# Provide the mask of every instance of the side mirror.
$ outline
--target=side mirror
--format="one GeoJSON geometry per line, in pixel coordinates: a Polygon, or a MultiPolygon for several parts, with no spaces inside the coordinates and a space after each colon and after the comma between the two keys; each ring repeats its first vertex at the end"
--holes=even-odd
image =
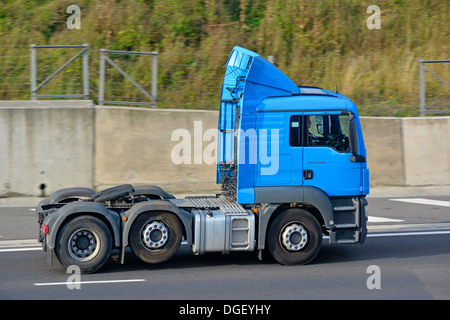
{"type": "Polygon", "coordinates": [[[352,162],[365,162],[366,160],[364,156],[358,154],[358,138],[355,120],[352,118],[349,122],[349,143],[350,151],[353,155],[349,157],[352,162]]]}

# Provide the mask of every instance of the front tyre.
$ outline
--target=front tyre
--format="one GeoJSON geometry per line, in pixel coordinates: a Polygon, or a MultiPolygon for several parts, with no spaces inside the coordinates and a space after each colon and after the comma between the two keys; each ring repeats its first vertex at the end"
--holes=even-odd
{"type": "Polygon", "coordinates": [[[311,262],[317,255],[320,250],[322,242],[322,232],[321,227],[316,218],[310,213],[302,209],[297,208],[293,208],[287,210],[276,217],[269,228],[268,239],[268,244],[269,250],[273,257],[280,263],[284,265],[307,264],[311,262]]]}
{"type": "Polygon", "coordinates": [[[137,217],[130,229],[129,236],[129,242],[131,249],[138,258],[145,262],[154,264],[163,262],[171,258],[178,250],[181,244],[182,228],[179,219],[173,214],[165,212],[148,212],[142,214],[137,217]]]}
{"type": "Polygon", "coordinates": [[[66,268],[72,265],[77,265],[82,273],[93,273],[100,269],[109,259],[112,248],[112,239],[110,231],[104,222],[97,218],[92,216],[79,216],[66,223],[59,233],[57,239],[55,250],[55,254],[62,265],[66,268]]]}

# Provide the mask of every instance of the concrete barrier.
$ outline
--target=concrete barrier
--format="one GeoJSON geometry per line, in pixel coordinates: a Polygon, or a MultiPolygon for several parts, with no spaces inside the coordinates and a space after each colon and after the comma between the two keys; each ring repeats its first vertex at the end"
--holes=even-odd
{"type": "Polygon", "coordinates": [[[47,195],[61,188],[71,185],[78,185],[93,186],[94,168],[93,146],[94,108],[92,101],[77,100],[73,101],[0,101],[0,197],[19,195],[35,196],[47,195]]]}
{"type": "Polygon", "coordinates": [[[405,185],[409,186],[422,185],[450,185],[450,117],[434,117],[432,118],[406,118],[402,119],[403,129],[403,140],[404,146],[403,150],[405,179],[405,185]]]}
{"type": "Polygon", "coordinates": [[[389,118],[383,117],[377,118],[361,117],[361,124],[367,152],[367,156],[368,166],[370,170],[371,186],[403,186],[405,182],[403,156],[403,145],[402,118],[389,118]]]}
{"type": "MultiPolygon", "coordinates": [[[[208,134],[208,129],[217,130],[218,111],[152,109],[102,106],[94,106],[92,101],[0,101],[0,197],[19,195],[34,196],[47,195],[60,188],[74,186],[90,187],[97,190],[124,183],[158,185],[173,193],[213,193],[220,192],[219,186],[215,184],[216,164],[208,162],[208,154],[217,141],[208,134]],[[173,157],[183,156],[184,163],[176,164],[173,157]],[[183,151],[180,146],[186,147],[183,151]]],[[[371,173],[371,187],[395,187],[450,186],[450,117],[402,118],[376,118],[362,117],[361,119],[371,173]]]]}
{"type": "Polygon", "coordinates": [[[427,186],[450,186],[450,117],[390,118],[370,118],[362,117],[361,121],[368,155],[368,163],[371,173],[371,187],[398,186],[402,187],[427,186]]]}

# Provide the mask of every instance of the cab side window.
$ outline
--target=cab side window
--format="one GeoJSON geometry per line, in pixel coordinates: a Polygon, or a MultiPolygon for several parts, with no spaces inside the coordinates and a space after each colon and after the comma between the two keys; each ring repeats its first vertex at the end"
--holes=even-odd
{"type": "Polygon", "coordinates": [[[330,147],[339,152],[347,153],[350,152],[348,139],[349,135],[349,113],[341,113],[343,114],[323,115],[305,115],[303,120],[305,129],[303,137],[303,145],[309,147],[330,147]]]}
{"type": "Polygon", "coordinates": [[[341,153],[350,153],[349,142],[349,113],[341,113],[343,114],[323,115],[294,115],[290,117],[289,140],[290,146],[297,147],[329,147],[341,153]]]}

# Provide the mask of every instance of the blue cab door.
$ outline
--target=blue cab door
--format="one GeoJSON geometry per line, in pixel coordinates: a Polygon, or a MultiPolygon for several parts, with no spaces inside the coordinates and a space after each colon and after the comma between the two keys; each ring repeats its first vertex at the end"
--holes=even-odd
{"type": "Polygon", "coordinates": [[[304,113],[303,122],[303,185],[316,187],[322,190],[330,196],[340,196],[359,195],[362,193],[361,163],[351,161],[351,155],[349,143],[349,113],[335,111],[337,112],[312,112],[304,113]]]}

